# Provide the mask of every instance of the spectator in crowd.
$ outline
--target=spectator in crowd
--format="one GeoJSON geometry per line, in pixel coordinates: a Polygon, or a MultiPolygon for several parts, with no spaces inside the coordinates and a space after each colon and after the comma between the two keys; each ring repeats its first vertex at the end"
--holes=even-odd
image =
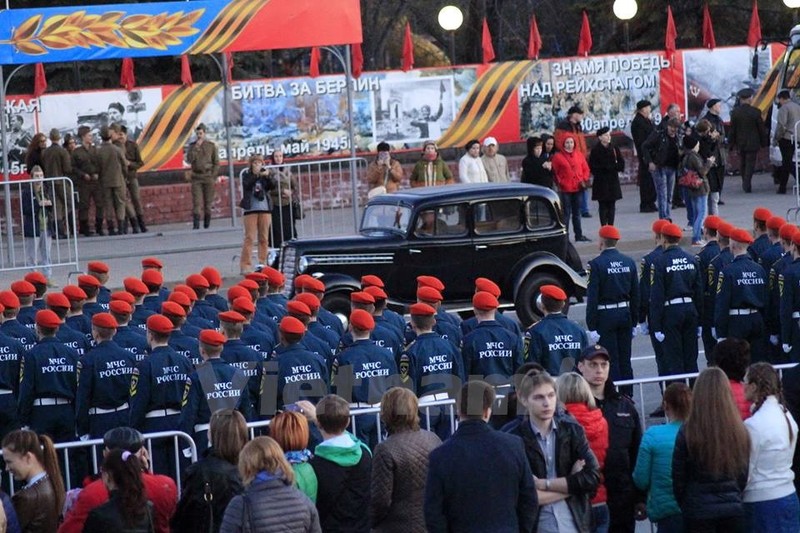
{"type": "Polygon", "coordinates": [[[290,533],[314,533],[321,532],[319,515],[312,502],[302,493],[292,486],[294,482],[294,472],[291,466],[286,460],[280,447],[272,438],[261,436],[247,443],[242,450],[238,462],[240,474],[246,488],[243,494],[234,496],[226,508],[220,532],[227,533],[280,531],[290,533]]]}
{"type": "Polygon", "coordinates": [[[692,209],[687,208],[687,213],[694,217],[690,224],[692,228],[692,246],[702,246],[706,244],[702,239],[703,222],[707,214],[708,200],[710,189],[707,175],[715,160],[713,155],[704,160],[699,154],[700,144],[697,138],[690,136],[685,136],[683,142],[685,154],[682,163],[681,172],[694,172],[701,181],[698,187],[692,188],[687,187],[689,196],[686,200],[691,201],[692,209]]]}
{"type": "Polygon", "coordinates": [[[715,346],[712,359],[713,363],[723,371],[728,379],[735,404],[743,421],[751,416],[750,407],[750,402],[746,399],[743,381],[750,362],[750,346],[748,342],[742,339],[731,337],[718,342],[715,346]]]}
{"type": "Polygon", "coordinates": [[[398,160],[391,157],[391,147],[387,142],[382,142],[377,145],[377,158],[368,166],[366,175],[368,191],[370,197],[381,194],[388,193],[393,193],[398,191],[404,177],[404,171],[401,164],[398,160]]]}
{"type": "Polygon", "coordinates": [[[576,242],[587,242],[591,240],[584,236],[581,228],[580,199],[583,190],[589,186],[589,167],[583,154],[576,147],[575,137],[571,135],[565,135],[562,151],[557,152],[552,158],[552,168],[555,181],[559,188],[564,212],[564,218],[566,222],[568,232],[571,217],[576,242]]]}
{"type": "MultiPolygon", "coordinates": [[[[61,144],[61,132],[56,128],[52,128],[49,133],[51,144],[42,153],[43,170],[45,178],[55,178],[68,177],[72,174],[71,158],[69,153],[61,144]]],[[[58,236],[63,237],[70,235],[70,230],[67,226],[66,222],[68,211],[71,207],[63,181],[55,181],[51,183],[53,188],[54,212],[54,220],[58,236]]]]}
{"type": "Polygon", "coordinates": [[[775,173],[778,186],[778,194],[785,194],[789,176],[794,173],[794,162],[795,146],[793,139],[797,122],[800,121],[800,105],[793,101],[788,90],[781,90],[776,97],[779,105],[777,124],[774,134],[772,144],[780,149],[782,164],[776,168],[775,173]]]}
{"type": "Polygon", "coordinates": [[[520,180],[523,183],[528,183],[554,189],[554,184],[552,170],[552,164],[549,157],[543,151],[544,143],[542,139],[538,137],[531,137],[527,139],[527,154],[521,164],[522,170],[520,180]]]}
{"type": "Polygon", "coordinates": [[[679,533],[683,531],[683,516],[674,495],[672,477],[672,461],[677,433],[689,414],[691,406],[691,391],[685,383],[671,383],[664,392],[662,405],[668,424],[650,426],[643,436],[633,474],[633,480],[639,489],[647,492],[647,516],[651,523],[655,523],[660,533],[679,533]]]}
{"type": "MultiPolygon", "coordinates": [[[[782,380],[782,386],[785,403],[785,405],[796,422],[800,418],[800,364],[783,371],[782,380]]],[[[794,485],[800,496],[800,446],[795,446],[795,451],[792,463],[792,468],[794,475],[794,485]]]]}
{"type": "Polygon", "coordinates": [[[739,152],[740,158],[742,181],[742,187],[745,193],[752,193],[751,181],[755,168],[757,155],[760,148],[768,146],[769,142],[768,132],[759,109],[751,105],[755,93],[752,89],[746,88],[739,91],[737,95],[740,105],[734,108],[730,116],[730,131],[729,142],[731,146],[735,146],[739,152]]]}
{"type": "Polygon", "coordinates": [[[460,158],[459,163],[458,181],[461,183],[484,183],[488,182],[488,175],[481,159],[480,144],[478,140],[470,140],[465,146],[465,154],[460,158]]]}
{"type": "Polygon", "coordinates": [[[424,142],[421,158],[415,165],[410,176],[410,183],[411,187],[419,187],[451,184],[455,182],[452,173],[447,164],[441,157],[435,142],[430,140],[424,142]]]}
{"type": "Polygon", "coordinates": [[[245,275],[252,272],[252,250],[254,241],[258,243],[258,263],[262,265],[267,264],[268,248],[273,209],[272,198],[272,190],[276,187],[276,183],[270,176],[268,171],[264,166],[264,160],[262,154],[255,154],[249,157],[249,167],[243,170],[240,175],[242,185],[243,195],[239,205],[243,210],[244,237],[240,259],[240,275],[245,275]]]}
{"type": "Polygon", "coordinates": [[[451,438],[430,453],[424,508],[426,526],[429,533],[498,531],[528,533],[536,530],[538,507],[533,475],[525,455],[525,447],[521,438],[495,431],[487,424],[495,401],[495,394],[492,386],[482,381],[470,381],[462,386],[457,402],[460,425],[451,438]],[[491,505],[487,505],[487,495],[492,497],[491,505]]]}
{"type": "Polygon", "coordinates": [[[3,458],[6,468],[17,481],[25,483],[23,487],[15,493],[12,499],[22,533],[56,533],[65,497],[65,491],[53,441],[46,435],[41,435],[29,430],[22,429],[13,431],[4,437],[2,442],[3,458]]]}
{"type": "Polygon", "coordinates": [[[723,158],[726,153],[724,146],[724,133],[722,134],[714,127],[710,121],[706,119],[702,119],[697,124],[694,131],[700,144],[699,149],[699,155],[705,161],[711,161],[710,168],[706,175],[709,187],[709,192],[707,206],[707,211],[709,215],[718,215],[719,211],[719,203],[724,173],[724,160],[723,158]]]}
{"type": "Polygon", "coordinates": [[[47,139],[44,133],[39,132],[35,134],[27,148],[25,156],[25,165],[28,173],[31,173],[33,168],[37,166],[43,169],[44,165],[42,156],[44,151],[47,146],[47,139]]]}
{"type": "Polygon", "coordinates": [[[506,183],[510,181],[507,159],[503,155],[498,153],[498,141],[493,137],[488,137],[483,141],[484,153],[481,158],[488,177],[489,182],[502,183],[506,183]]]}
{"type": "Polygon", "coordinates": [[[543,151],[542,153],[544,158],[549,161],[555,154],[558,151],[556,147],[556,140],[554,136],[547,133],[543,133],[541,137],[543,144],[543,151]]]}
{"type": "Polygon", "coordinates": [[[51,256],[53,229],[53,203],[49,196],[52,192],[45,187],[43,170],[35,165],[30,172],[33,181],[23,188],[21,197],[23,221],[23,235],[25,239],[26,261],[31,268],[40,267],[45,276],[49,279],[52,275],[51,256]]]}
{"type": "Polygon", "coordinates": [[[310,464],[312,454],[308,448],[310,435],[308,422],[305,416],[299,412],[287,411],[282,411],[273,418],[269,427],[271,436],[280,446],[284,452],[284,456],[291,466],[294,473],[294,485],[309,498],[312,502],[316,502],[317,496],[318,482],[314,470],[310,464]]]}
{"type": "MultiPolygon", "coordinates": [[[[584,111],[579,105],[574,105],[568,109],[566,118],[557,123],[554,133],[555,135],[555,147],[560,150],[563,146],[567,136],[572,136],[575,141],[575,150],[581,153],[585,159],[588,153],[582,122],[584,115],[584,111]]],[[[587,218],[592,217],[589,211],[588,200],[589,197],[587,189],[583,189],[580,195],[580,212],[582,217],[587,218]]]]}
{"type": "Polygon", "coordinates": [[[384,394],[381,403],[381,418],[389,437],[376,446],[372,463],[370,517],[372,531],[376,533],[426,533],[423,508],[425,488],[430,452],[441,444],[441,440],[432,432],[420,429],[418,402],[414,393],[407,388],[393,387],[384,394]]]}
{"type": "Polygon", "coordinates": [[[291,169],[285,165],[285,156],[281,148],[275,148],[270,156],[269,167],[270,176],[276,184],[270,191],[272,210],[272,218],[271,243],[272,247],[280,249],[284,241],[288,241],[296,236],[295,220],[301,217],[299,198],[300,191],[297,179],[292,173],[291,169]]]}
{"type": "Polygon", "coordinates": [[[524,405],[518,401],[518,397],[517,390],[520,383],[527,373],[533,370],[540,372],[545,371],[544,367],[538,363],[534,362],[528,362],[517,368],[512,382],[514,386],[508,395],[498,399],[489,423],[495,429],[500,430],[512,421],[523,418],[526,411],[524,405]]]}
{"type": "Polygon", "coordinates": [[[675,498],[683,513],[685,530],[689,533],[709,531],[731,533],[744,533],[746,529],[745,513],[742,501],[742,494],[747,482],[750,447],[749,437],[737,410],[725,375],[720,369],[711,367],[702,371],[694,385],[692,405],[689,416],[677,434],[672,464],[673,486],[675,498]]]}
{"type": "Polygon", "coordinates": [[[611,136],[609,127],[601,127],[597,132],[598,143],[591,150],[588,163],[591,172],[594,178],[592,188],[592,200],[597,201],[601,226],[608,225],[614,225],[615,215],[615,205],[618,200],[622,199],[622,195],[618,173],[624,170],[625,162],[619,149],[611,144],[611,136]]]}
{"type": "Polygon", "coordinates": [[[640,198],[639,211],[642,213],[657,212],[658,210],[655,204],[656,196],[653,180],[647,165],[644,161],[643,156],[643,150],[642,146],[655,128],[651,118],[652,106],[651,102],[647,100],[639,100],[636,105],[637,111],[631,123],[631,133],[638,161],[637,185],[639,186],[639,192],[640,198]]]}
{"type": "MultiPolygon", "coordinates": [[[[578,421],[584,430],[591,449],[597,460],[599,471],[603,472],[609,441],[608,424],[603,416],[602,411],[597,408],[590,387],[583,377],[579,374],[572,372],[560,375],[557,381],[558,400],[564,405],[567,412],[578,421]]],[[[591,516],[591,529],[593,533],[608,533],[610,520],[607,503],[607,495],[602,474],[597,489],[591,500],[592,509],[591,516]]]]}
{"type": "Polygon", "coordinates": [[[240,412],[230,409],[222,409],[212,414],[209,426],[209,439],[211,447],[203,451],[200,460],[187,469],[180,499],[171,523],[173,533],[215,533],[219,531],[225,509],[232,498],[244,491],[237,467],[240,453],[249,438],[245,419],[240,412]],[[211,498],[207,498],[207,492],[211,493],[211,498]]]}
{"type": "Polygon", "coordinates": [[[101,186],[99,182],[99,176],[97,150],[93,143],[91,128],[87,126],[80,126],[76,132],[81,144],[72,153],[72,165],[76,178],[76,187],[79,198],[78,210],[79,228],[80,233],[87,237],[92,235],[89,225],[89,213],[92,201],[94,203],[95,213],[95,230],[97,235],[104,235],[102,227],[104,201],[101,186]]]}
{"type": "Polygon", "coordinates": [[[83,529],[83,533],[107,533],[112,531],[123,533],[135,533],[143,531],[153,531],[154,515],[151,504],[148,500],[141,478],[142,466],[135,454],[123,449],[113,449],[106,454],[101,470],[103,482],[109,494],[109,500],[90,512],[83,529]]]}
{"type": "Polygon", "coordinates": [[[705,158],[709,155],[714,155],[716,159],[716,163],[710,172],[709,177],[711,192],[709,199],[709,214],[717,214],[717,205],[725,205],[721,198],[722,192],[724,185],[725,173],[728,157],[728,153],[725,128],[725,123],[721,116],[722,104],[721,100],[717,98],[712,98],[706,104],[707,112],[698,123],[695,129],[699,134],[700,124],[703,120],[707,120],[714,131],[709,134],[710,139],[714,141],[715,145],[715,149],[713,153],[709,154],[704,154],[701,148],[701,153],[705,158]]]}
{"type": "Polygon", "coordinates": [[[783,404],[780,379],[776,370],[768,363],[761,362],[750,366],[745,378],[747,399],[753,403],[753,415],[744,422],[750,437],[750,450],[749,473],[744,493],[744,505],[747,516],[747,530],[753,533],[788,533],[797,531],[800,523],[800,505],[793,481],[794,476],[791,466],[797,442],[798,427],[793,417],[783,404]]]}
{"type": "Polygon", "coordinates": [[[653,178],[657,197],[658,214],[660,219],[671,219],[671,204],[670,199],[675,186],[676,174],[680,161],[680,157],[678,141],[678,131],[681,124],[678,118],[666,120],[666,128],[656,128],[642,145],[642,158],[653,178]]]}
{"type": "Polygon", "coordinates": [[[201,123],[195,129],[196,139],[189,145],[186,156],[186,160],[190,166],[190,170],[187,174],[187,179],[191,182],[193,214],[193,229],[199,229],[202,214],[204,228],[209,228],[215,196],[215,185],[219,167],[218,151],[216,145],[206,137],[206,125],[201,123]]]}

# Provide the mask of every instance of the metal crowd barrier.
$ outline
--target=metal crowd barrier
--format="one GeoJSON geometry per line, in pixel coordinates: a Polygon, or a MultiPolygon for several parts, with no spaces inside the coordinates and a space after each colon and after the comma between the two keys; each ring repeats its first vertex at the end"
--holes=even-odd
{"type": "Polygon", "coordinates": [[[31,217],[36,217],[35,200],[49,200],[52,205],[45,208],[48,212],[47,239],[51,242],[46,245],[44,252],[50,255],[49,267],[70,266],[77,271],[79,262],[76,229],[75,195],[72,181],[66,177],[54,177],[41,180],[26,179],[4,183],[0,190],[3,208],[2,229],[5,238],[0,240],[0,271],[39,269],[46,268],[39,241],[42,237],[33,238],[24,236],[24,223],[26,218],[30,219],[29,228],[33,223],[31,217]],[[35,193],[33,186],[37,182],[43,185],[41,190],[35,193]]]}

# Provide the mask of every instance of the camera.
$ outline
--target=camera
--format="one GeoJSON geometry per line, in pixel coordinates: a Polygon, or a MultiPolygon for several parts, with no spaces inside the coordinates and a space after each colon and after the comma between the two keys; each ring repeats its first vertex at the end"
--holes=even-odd
{"type": "Polygon", "coordinates": [[[266,197],[264,188],[260,180],[255,183],[253,190],[253,197],[262,202],[266,197]]]}

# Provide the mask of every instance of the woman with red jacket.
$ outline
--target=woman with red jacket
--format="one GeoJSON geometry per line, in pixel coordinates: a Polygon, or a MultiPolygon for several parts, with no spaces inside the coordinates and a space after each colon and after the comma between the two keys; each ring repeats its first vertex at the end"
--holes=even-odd
{"type": "Polygon", "coordinates": [[[576,242],[589,242],[590,240],[582,234],[581,222],[580,201],[583,190],[588,187],[590,171],[584,155],[576,147],[575,137],[571,135],[564,136],[562,149],[554,155],[552,161],[552,170],[555,181],[559,189],[568,231],[569,229],[569,221],[571,216],[574,229],[576,242]]]}
{"type": "Polygon", "coordinates": [[[559,402],[563,403],[568,413],[577,420],[584,430],[591,449],[598,461],[601,474],[600,484],[595,495],[591,500],[592,508],[592,533],[608,533],[610,523],[610,516],[607,504],[607,494],[602,474],[609,444],[609,432],[607,422],[603,416],[602,410],[597,408],[589,385],[581,375],[573,372],[562,374],[557,381],[557,390],[559,402]]]}

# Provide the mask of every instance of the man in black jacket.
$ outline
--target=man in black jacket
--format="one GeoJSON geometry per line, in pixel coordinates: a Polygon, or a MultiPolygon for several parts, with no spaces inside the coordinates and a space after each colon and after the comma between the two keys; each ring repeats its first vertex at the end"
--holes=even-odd
{"type": "Polygon", "coordinates": [[[606,349],[596,344],[586,348],[582,353],[577,364],[578,369],[590,385],[598,407],[602,410],[608,424],[609,434],[609,444],[604,469],[604,482],[607,490],[611,532],[635,532],[635,519],[645,519],[645,495],[638,490],[633,483],[632,476],[642,437],[641,421],[632,400],[617,391],[609,378],[609,355],[606,349]]]}
{"type": "Polygon", "coordinates": [[[740,105],[731,112],[730,144],[738,149],[741,162],[742,186],[745,193],[751,193],[751,182],[755,167],[756,159],[759,149],[768,146],[768,133],[761,115],[761,111],[751,105],[752,99],[754,94],[753,89],[743,89],[737,93],[740,105]]]}
{"type": "Polygon", "coordinates": [[[631,123],[631,133],[636,151],[638,162],[638,180],[640,199],[640,213],[657,212],[655,187],[648,166],[644,161],[643,154],[643,146],[642,146],[655,128],[651,118],[651,102],[647,100],[642,100],[636,103],[637,110],[636,114],[631,123]]]}
{"type": "Polygon", "coordinates": [[[653,177],[657,198],[659,218],[671,220],[671,200],[676,179],[676,175],[680,160],[678,131],[681,125],[679,119],[671,118],[666,122],[666,127],[655,129],[642,145],[642,158],[653,177]]]}
{"type": "Polygon", "coordinates": [[[532,473],[526,458],[522,440],[517,437],[493,430],[488,424],[495,398],[493,387],[484,381],[471,381],[462,387],[458,403],[460,424],[458,430],[442,445],[431,452],[426,487],[424,509],[426,525],[430,533],[441,533],[456,531],[465,533],[474,532],[521,533],[534,531],[538,512],[537,494],[532,473]],[[487,497],[491,498],[491,505],[487,505],[487,497]]]}

